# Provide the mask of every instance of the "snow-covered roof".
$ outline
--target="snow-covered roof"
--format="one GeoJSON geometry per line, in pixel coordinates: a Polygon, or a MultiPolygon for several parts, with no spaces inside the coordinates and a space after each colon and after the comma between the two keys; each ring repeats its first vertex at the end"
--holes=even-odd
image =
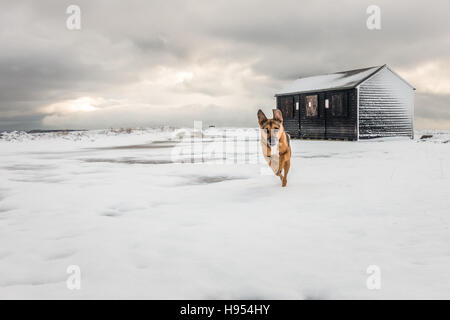
{"type": "Polygon", "coordinates": [[[312,76],[300,78],[296,80],[283,89],[276,93],[276,95],[282,95],[305,92],[312,92],[339,89],[344,89],[356,87],[360,83],[368,78],[379,70],[385,66],[376,66],[367,68],[352,70],[338,72],[329,74],[312,76]]]}

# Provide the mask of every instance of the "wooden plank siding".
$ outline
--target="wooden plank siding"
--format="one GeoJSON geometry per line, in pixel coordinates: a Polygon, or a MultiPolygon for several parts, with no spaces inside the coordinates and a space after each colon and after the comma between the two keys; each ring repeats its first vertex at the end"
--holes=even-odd
{"type": "Polygon", "coordinates": [[[299,132],[299,113],[297,109],[296,111],[295,105],[296,107],[296,102],[299,102],[299,96],[297,95],[293,95],[289,96],[277,97],[277,108],[281,110],[281,99],[284,98],[289,97],[295,100],[294,101],[293,107],[294,109],[293,113],[294,117],[287,118],[283,113],[283,125],[287,133],[289,133],[292,138],[298,138],[300,137],[299,132]]]}
{"type": "Polygon", "coordinates": [[[364,82],[359,87],[359,95],[360,99],[359,104],[359,135],[360,139],[396,136],[407,136],[413,138],[413,119],[414,89],[395,74],[387,68],[384,68],[364,82]]]}
{"type": "Polygon", "coordinates": [[[326,115],[326,128],[325,137],[328,139],[334,139],[357,140],[357,93],[356,89],[348,89],[350,90],[331,91],[327,91],[324,98],[328,98],[330,102],[330,109],[327,110],[326,115]],[[331,96],[338,93],[343,93],[344,97],[344,102],[347,107],[347,113],[342,116],[333,116],[331,110],[331,96]]]}
{"type": "Polygon", "coordinates": [[[310,92],[312,93],[304,93],[299,95],[300,99],[300,130],[301,132],[300,137],[306,139],[325,139],[325,126],[324,103],[324,93],[310,92]],[[307,117],[306,112],[306,96],[312,96],[317,94],[318,98],[318,117],[307,117]]]}
{"type": "MultiPolygon", "coordinates": [[[[284,126],[286,131],[294,138],[312,139],[334,139],[357,140],[357,96],[356,89],[350,89],[348,90],[304,93],[290,96],[294,99],[294,117],[290,118],[284,119],[284,126]],[[331,109],[325,110],[325,98],[330,99],[330,108],[331,106],[331,95],[337,93],[344,93],[344,102],[347,107],[347,114],[343,116],[332,116],[331,109]],[[306,96],[310,95],[318,95],[318,117],[306,117],[306,96]],[[299,102],[299,110],[295,109],[295,102],[299,102]]],[[[288,97],[286,96],[277,96],[277,108],[281,109],[281,99],[288,97]]]]}

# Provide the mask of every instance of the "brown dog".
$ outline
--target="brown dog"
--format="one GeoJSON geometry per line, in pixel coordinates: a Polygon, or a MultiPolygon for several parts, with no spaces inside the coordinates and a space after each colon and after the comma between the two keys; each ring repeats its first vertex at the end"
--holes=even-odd
{"type": "Polygon", "coordinates": [[[279,176],[282,182],[282,187],[285,187],[287,183],[287,177],[290,167],[291,150],[290,145],[290,137],[284,130],[283,123],[283,119],[281,111],[277,109],[273,109],[273,119],[268,119],[262,111],[263,110],[258,110],[257,117],[258,115],[258,120],[261,130],[261,144],[264,156],[267,162],[277,176],[279,176]],[[284,170],[284,175],[282,174],[282,170],[284,170]]]}

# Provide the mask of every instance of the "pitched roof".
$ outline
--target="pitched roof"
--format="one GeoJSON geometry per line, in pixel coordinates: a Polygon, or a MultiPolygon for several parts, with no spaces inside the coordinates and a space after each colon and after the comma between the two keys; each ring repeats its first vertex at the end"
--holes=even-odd
{"type": "Polygon", "coordinates": [[[322,75],[299,78],[275,94],[275,96],[305,92],[313,92],[340,89],[347,89],[355,87],[385,66],[378,66],[360,69],[351,70],[322,75]]]}

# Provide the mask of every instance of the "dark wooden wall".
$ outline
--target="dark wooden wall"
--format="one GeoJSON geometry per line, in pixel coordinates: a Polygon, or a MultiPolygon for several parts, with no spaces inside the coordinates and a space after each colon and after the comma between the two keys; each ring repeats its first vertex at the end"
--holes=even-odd
{"type": "Polygon", "coordinates": [[[357,117],[358,113],[357,108],[357,93],[356,89],[349,89],[351,90],[331,91],[326,92],[325,96],[330,99],[330,105],[331,103],[331,95],[335,93],[344,93],[344,102],[347,106],[347,113],[343,116],[333,116],[330,109],[327,110],[326,115],[326,138],[339,139],[353,140],[357,140],[357,117]]]}
{"type": "MultiPolygon", "coordinates": [[[[294,101],[294,118],[284,119],[284,126],[286,131],[293,137],[309,139],[336,139],[357,140],[357,93],[356,89],[349,89],[351,90],[331,91],[293,95],[294,101]],[[325,110],[325,98],[330,99],[330,109],[331,107],[331,94],[338,93],[344,93],[345,101],[347,105],[347,115],[337,117],[331,115],[331,109],[325,110]],[[318,117],[306,117],[306,96],[318,94],[318,117]],[[295,102],[299,102],[299,110],[295,110],[295,102]]],[[[280,109],[281,99],[277,96],[277,108],[280,109]]]]}
{"type": "MultiPolygon", "coordinates": [[[[293,96],[287,96],[290,98],[294,99],[293,108],[294,109],[293,113],[294,117],[290,118],[284,118],[283,120],[283,124],[286,132],[290,134],[290,136],[294,138],[298,138],[300,137],[299,132],[299,112],[296,108],[296,102],[299,102],[299,97],[300,96],[297,95],[293,96]]],[[[277,97],[277,108],[281,110],[281,97],[277,97]]]]}
{"type": "Polygon", "coordinates": [[[313,93],[300,94],[300,123],[301,131],[300,138],[317,139],[325,139],[325,122],[324,107],[325,93],[313,93]],[[310,95],[318,95],[318,117],[306,117],[306,96],[310,95]]]}

